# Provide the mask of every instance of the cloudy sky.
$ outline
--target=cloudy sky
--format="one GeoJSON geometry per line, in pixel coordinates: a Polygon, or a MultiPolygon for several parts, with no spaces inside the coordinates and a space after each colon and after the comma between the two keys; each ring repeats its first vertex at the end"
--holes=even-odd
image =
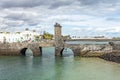
{"type": "Polygon", "coordinates": [[[120,36],[120,0],[0,0],[0,31],[9,31],[11,32],[22,31],[26,28],[33,29],[35,29],[41,33],[42,31],[46,31],[52,33],[54,33],[54,27],[53,27],[56,22],[60,23],[63,27],[62,28],[63,31],[62,31],[64,35],[76,35],[82,37],[88,36],[89,37],[95,36],[102,35],[109,37],[113,37],[113,36],[117,37],[120,36]]]}

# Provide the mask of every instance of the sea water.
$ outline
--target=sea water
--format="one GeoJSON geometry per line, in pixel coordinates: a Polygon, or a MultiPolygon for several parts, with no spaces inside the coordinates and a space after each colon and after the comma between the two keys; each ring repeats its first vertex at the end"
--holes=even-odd
{"type": "Polygon", "coordinates": [[[86,58],[74,57],[71,53],[69,56],[70,51],[66,51],[64,52],[68,55],[67,56],[61,57],[55,57],[54,54],[54,47],[50,47],[48,48],[43,48],[43,53],[41,57],[33,57],[27,56],[29,57],[19,56],[0,56],[0,80],[120,80],[120,64],[112,62],[109,62],[102,59],[96,58],[86,58]]]}

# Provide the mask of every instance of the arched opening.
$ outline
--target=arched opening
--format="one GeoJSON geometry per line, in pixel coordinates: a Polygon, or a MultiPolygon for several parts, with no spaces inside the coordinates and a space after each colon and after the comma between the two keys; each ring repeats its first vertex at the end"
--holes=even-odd
{"type": "Polygon", "coordinates": [[[40,51],[40,55],[42,55],[42,47],[40,45],[39,49],[40,51]]]}
{"type": "Polygon", "coordinates": [[[29,48],[27,48],[25,52],[25,56],[33,56],[33,51],[29,48]]]}
{"type": "Polygon", "coordinates": [[[21,54],[21,55],[25,56],[25,53],[27,48],[23,48],[23,50],[22,48],[20,52],[21,54]]]}
{"type": "Polygon", "coordinates": [[[61,56],[66,57],[73,57],[74,55],[73,51],[69,48],[63,48],[61,51],[61,56]]]}
{"type": "Polygon", "coordinates": [[[20,53],[22,54],[20,55],[27,56],[33,56],[33,51],[31,49],[27,48],[22,48],[24,49],[21,49],[20,53]]]}
{"type": "Polygon", "coordinates": [[[60,51],[60,55],[63,56],[63,52],[65,48],[64,48],[60,51]]]}

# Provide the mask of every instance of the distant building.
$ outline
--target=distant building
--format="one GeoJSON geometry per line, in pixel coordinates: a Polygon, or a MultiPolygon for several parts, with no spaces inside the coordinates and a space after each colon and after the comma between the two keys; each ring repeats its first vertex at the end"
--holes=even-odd
{"type": "Polygon", "coordinates": [[[62,36],[62,37],[64,40],[71,39],[70,35],[65,35],[67,36],[62,36]]]}
{"type": "Polygon", "coordinates": [[[70,38],[75,39],[80,39],[82,37],[79,36],[75,36],[75,35],[70,38]]]}
{"type": "Polygon", "coordinates": [[[114,37],[111,39],[120,39],[120,37],[114,37]]]}
{"type": "Polygon", "coordinates": [[[35,40],[35,36],[40,36],[40,34],[35,31],[36,30],[31,31],[27,28],[25,31],[21,32],[9,33],[11,32],[0,32],[0,42],[9,42],[7,43],[17,42],[30,41],[30,40],[33,41],[35,40]]]}
{"type": "Polygon", "coordinates": [[[96,36],[93,38],[100,39],[105,39],[107,37],[103,36],[96,36]]]}

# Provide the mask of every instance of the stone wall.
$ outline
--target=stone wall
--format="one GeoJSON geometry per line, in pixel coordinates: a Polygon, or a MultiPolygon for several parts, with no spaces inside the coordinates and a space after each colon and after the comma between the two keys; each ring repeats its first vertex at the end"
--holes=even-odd
{"type": "Polygon", "coordinates": [[[37,43],[5,43],[7,44],[0,43],[0,55],[21,55],[21,50],[24,48],[29,48],[33,51],[33,55],[36,56],[41,55],[39,47],[39,44],[37,43]]]}
{"type": "Polygon", "coordinates": [[[84,45],[81,51],[81,56],[90,57],[95,57],[100,56],[107,53],[111,53],[113,51],[113,47],[111,45],[105,44],[95,44],[97,45],[93,44],[91,45],[84,45]]]}
{"type": "Polygon", "coordinates": [[[113,46],[112,46],[108,44],[65,44],[64,48],[65,47],[66,48],[70,48],[73,52],[75,56],[79,56],[90,57],[95,57],[100,56],[104,54],[109,53],[113,51],[113,46]]]}

